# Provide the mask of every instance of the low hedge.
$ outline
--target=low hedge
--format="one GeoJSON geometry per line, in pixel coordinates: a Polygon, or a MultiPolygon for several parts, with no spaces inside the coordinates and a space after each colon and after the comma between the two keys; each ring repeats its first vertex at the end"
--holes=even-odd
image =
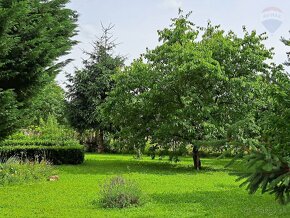
{"type": "Polygon", "coordinates": [[[19,140],[5,140],[1,142],[0,143],[0,147],[5,146],[76,146],[80,144],[78,142],[74,140],[66,141],[46,140],[32,139],[31,139],[24,139],[19,140]]]}
{"type": "Polygon", "coordinates": [[[23,160],[39,161],[44,160],[51,162],[53,164],[79,164],[83,163],[84,159],[84,147],[80,145],[60,146],[59,145],[53,146],[41,146],[29,145],[21,146],[18,145],[14,146],[0,146],[0,158],[2,163],[11,157],[17,157],[23,160]]]}

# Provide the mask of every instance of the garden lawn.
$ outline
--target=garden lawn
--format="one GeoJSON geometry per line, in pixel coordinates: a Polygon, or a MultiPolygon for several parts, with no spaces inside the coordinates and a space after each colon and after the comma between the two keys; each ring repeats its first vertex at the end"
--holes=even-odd
{"type": "Polygon", "coordinates": [[[182,162],[176,164],[165,161],[153,160],[146,156],[140,161],[135,159],[130,155],[105,155],[87,154],[84,164],[59,166],[57,168],[61,180],[54,182],[45,182],[13,186],[0,187],[0,217],[115,217],[202,217],[206,216],[213,217],[290,217],[290,205],[282,206],[275,202],[273,196],[260,194],[248,195],[244,188],[239,188],[239,183],[235,182],[236,177],[228,174],[230,170],[224,170],[223,165],[229,160],[201,159],[205,169],[198,172],[193,170],[191,158],[182,158],[182,162]],[[125,209],[106,209],[90,204],[94,199],[98,199],[99,185],[109,178],[118,174],[136,180],[151,201],[141,207],[125,209]]]}

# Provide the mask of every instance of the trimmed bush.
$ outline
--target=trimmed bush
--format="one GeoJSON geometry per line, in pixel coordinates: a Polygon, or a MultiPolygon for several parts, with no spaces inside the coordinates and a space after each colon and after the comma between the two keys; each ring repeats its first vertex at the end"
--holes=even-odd
{"type": "MultiPolygon", "coordinates": [[[[126,179],[120,176],[117,176],[112,178],[104,183],[101,187],[101,197],[100,202],[103,208],[121,208],[132,207],[136,206],[141,205],[144,203],[144,197],[141,190],[137,184],[131,180],[126,179]]],[[[94,204],[97,202],[95,201],[92,203],[94,204]]]]}
{"type": "Polygon", "coordinates": [[[83,163],[84,159],[84,147],[80,145],[74,145],[58,146],[60,145],[52,146],[54,145],[46,146],[41,146],[29,145],[21,146],[17,145],[15,146],[4,146],[0,147],[0,157],[2,162],[3,162],[12,157],[17,157],[21,160],[27,159],[31,161],[35,161],[35,160],[39,162],[43,160],[49,161],[54,164],[79,164],[83,163]]]}
{"type": "Polygon", "coordinates": [[[23,139],[19,140],[7,140],[0,142],[0,147],[7,146],[78,146],[79,144],[78,142],[74,140],[66,141],[47,140],[34,139],[23,139]]]}

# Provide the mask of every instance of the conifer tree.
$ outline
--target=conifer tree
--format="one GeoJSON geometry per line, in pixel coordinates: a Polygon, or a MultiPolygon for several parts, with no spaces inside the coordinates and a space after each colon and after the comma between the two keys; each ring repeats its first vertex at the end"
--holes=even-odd
{"type": "Polygon", "coordinates": [[[112,76],[117,73],[118,69],[123,66],[124,58],[118,55],[114,55],[114,50],[116,46],[111,33],[113,26],[109,25],[107,28],[102,26],[103,34],[100,38],[98,38],[94,44],[94,48],[92,52],[84,52],[88,55],[88,59],[83,61],[84,67],[85,68],[75,71],[74,75],[69,75],[68,77],[70,84],[67,85],[68,91],[67,95],[69,100],[68,103],[69,119],[73,127],[75,127],[80,133],[89,132],[92,137],[90,150],[102,152],[104,148],[104,135],[106,131],[110,129],[110,128],[101,112],[101,107],[106,101],[108,94],[114,86],[112,76]]]}
{"type": "Polygon", "coordinates": [[[16,122],[20,118],[22,109],[26,106],[27,100],[37,93],[40,87],[53,80],[59,71],[69,60],[62,61],[58,61],[58,58],[66,54],[76,42],[72,38],[76,33],[76,27],[77,13],[65,7],[69,0],[53,0],[49,1],[45,0],[0,0],[0,96],[0,105],[1,126],[0,135],[2,138],[8,135],[11,131],[17,127],[16,122]],[[12,104],[16,105],[11,108],[12,104]],[[12,117],[17,114],[17,117],[12,117]]]}
{"type": "MultiPolygon", "coordinates": [[[[267,84],[265,88],[265,95],[262,107],[256,111],[255,122],[259,129],[257,137],[249,137],[249,140],[256,141],[255,146],[250,154],[245,157],[247,165],[251,170],[250,173],[245,173],[241,175],[239,179],[247,178],[241,185],[246,185],[250,193],[254,193],[260,190],[264,193],[268,193],[275,194],[276,198],[280,203],[285,204],[290,203],[290,121],[290,81],[289,74],[284,69],[282,65],[274,66],[267,76],[267,84]]],[[[290,45],[290,41],[283,39],[284,45],[290,45]]],[[[249,130],[249,124],[244,130],[249,130]]],[[[284,64],[289,65],[289,61],[284,64]]]]}

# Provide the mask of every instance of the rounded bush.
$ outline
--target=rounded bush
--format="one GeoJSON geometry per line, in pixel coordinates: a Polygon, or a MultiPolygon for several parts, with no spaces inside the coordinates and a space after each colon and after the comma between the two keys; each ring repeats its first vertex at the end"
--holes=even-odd
{"type": "Polygon", "coordinates": [[[101,187],[101,197],[100,202],[103,208],[121,208],[132,207],[136,206],[141,205],[144,203],[144,197],[141,190],[137,184],[134,181],[126,179],[120,176],[117,176],[112,178],[104,183],[101,187]]]}

